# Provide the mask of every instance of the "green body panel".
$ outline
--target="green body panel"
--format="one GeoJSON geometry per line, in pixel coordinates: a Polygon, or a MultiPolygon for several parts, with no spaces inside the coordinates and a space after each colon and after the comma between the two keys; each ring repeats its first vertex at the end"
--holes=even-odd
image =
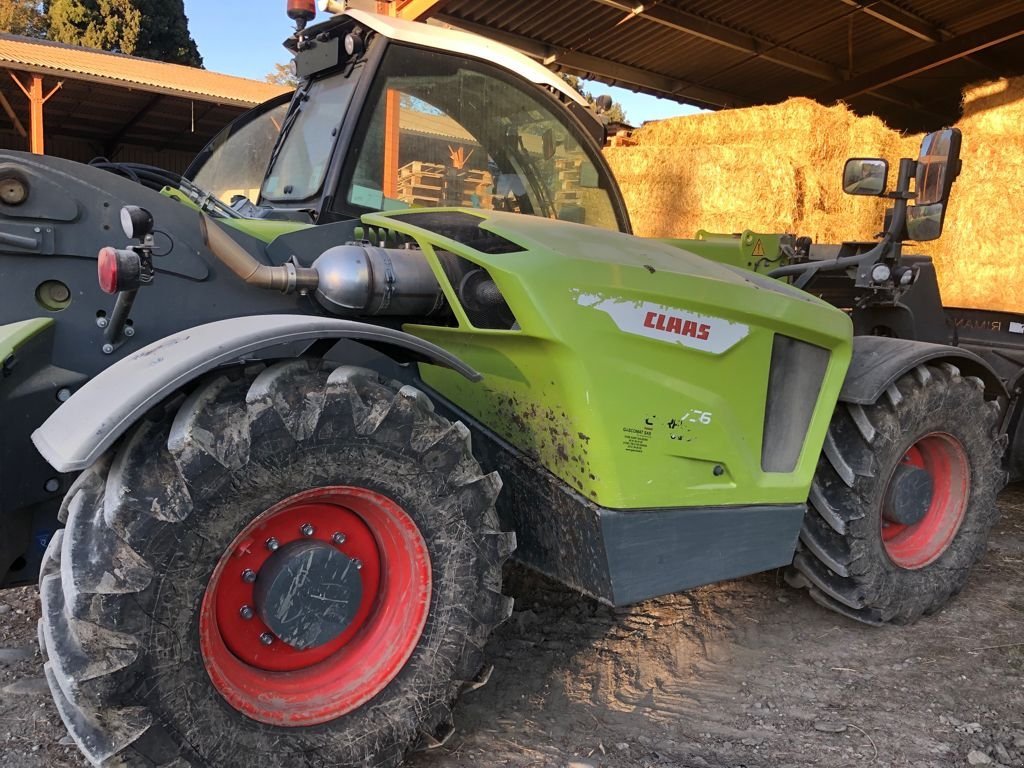
{"type": "Polygon", "coordinates": [[[661,239],[660,241],[691,252],[720,263],[758,272],[766,273],[789,262],[782,247],[782,240],[790,235],[758,233],[748,230],[734,234],[713,233],[703,230],[699,230],[695,239],[661,239]]]}
{"type": "MultiPolygon", "coordinates": [[[[268,243],[278,236],[311,226],[310,224],[279,220],[265,219],[233,218],[218,218],[218,223],[235,229],[262,241],[268,243]]],[[[199,207],[183,193],[179,190],[166,186],[161,192],[166,196],[199,212],[199,207]]]]}
{"type": "Polygon", "coordinates": [[[0,326],[0,362],[5,361],[27,342],[53,325],[53,319],[47,318],[35,318],[0,326]]]}
{"type": "Polygon", "coordinates": [[[668,244],[568,223],[513,214],[466,210],[484,220],[481,227],[522,246],[521,253],[485,254],[402,221],[410,212],[366,215],[362,221],[415,237],[431,262],[459,322],[458,328],[408,324],[405,330],[447,348],[485,375],[477,384],[435,366],[420,366],[425,382],[594,502],[616,509],[804,502],[851,355],[852,324],[846,315],[816,298],[768,278],[712,262],[668,244]],[[796,470],[787,474],[761,471],[762,431],[774,333],[781,333],[831,350],[830,360],[796,470]],[[487,269],[520,323],[516,331],[472,328],[434,254],[435,248],[455,253],[487,269]],[[697,338],[655,329],[659,316],[686,318],[709,327],[710,340],[735,339],[727,349],[708,351],[697,338]]]}
{"type": "Polygon", "coordinates": [[[219,219],[218,221],[224,225],[236,229],[268,244],[277,237],[294,231],[312,226],[308,224],[294,222],[262,219],[219,219]]]}

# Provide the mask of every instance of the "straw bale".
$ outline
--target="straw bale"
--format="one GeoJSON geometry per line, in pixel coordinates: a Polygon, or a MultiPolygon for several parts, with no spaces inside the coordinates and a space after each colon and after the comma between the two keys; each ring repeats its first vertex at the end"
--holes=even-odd
{"type": "Polygon", "coordinates": [[[622,187],[636,232],[651,237],[690,237],[699,229],[727,232],[743,230],[799,232],[820,241],[869,237],[878,231],[885,205],[876,199],[843,196],[840,186],[843,164],[849,155],[896,157],[901,137],[876,118],[858,118],[843,106],[829,108],[802,97],[771,106],[721,111],[655,122],[633,133],[638,146],[606,149],[606,154],[622,187]]]}
{"type": "MultiPolygon", "coordinates": [[[[637,234],[652,237],[692,237],[697,230],[791,232],[823,243],[873,238],[880,229],[888,202],[877,198],[846,196],[841,191],[842,168],[847,157],[879,156],[890,160],[892,185],[899,157],[916,157],[921,135],[904,136],[873,117],[857,117],[843,105],[826,107],[807,99],[792,99],[777,105],[723,111],[654,122],[634,132],[635,145],[604,150],[621,186],[637,234]]],[[[907,250],[933,255],[946,305],[1024,312],[1024,233],[1018,209],[1024,197],[1024,78],[1012,78],[972,87],[965,94],[963,119],[957,124],[964,131],[964,169],[954,189],[943,238],[907,250]]]]}
{"type": "Polygon", "coordinates": [[[963,132],[963,170],[953,190],[943,235],[937,242],[922,244],[921,250],[932,256],[935,262],[944,304],[952,306],[1024,313],[1024,220],[1020,214],[1024,200],[1024,76],[981,84],[965,91],[963,117],[957,124],[963,132]]]}

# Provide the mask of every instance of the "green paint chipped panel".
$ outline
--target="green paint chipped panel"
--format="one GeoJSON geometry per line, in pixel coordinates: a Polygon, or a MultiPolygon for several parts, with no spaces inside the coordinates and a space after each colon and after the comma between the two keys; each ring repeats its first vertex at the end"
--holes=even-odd
{"type": "MultiPolygon", "coordinates": [[[[752,272],[712,262],[669,244],[536,217],[474,210],[484,229],[522,246],[519,252],[487,255],[403,221],[403,213],[367,215],[364,223],[389,227],[417,238],[440,278],[444,278],[433,249],[451,251],[487,269],[515,314],[520,328],[506,331],[474,329],[458,311],[459,328],[408,325],[405,329],[445,348],[485,374],[483,383],[474,384],[435,366],[421,365],[423,380],[589,498],[612,509],[653,508],[674,506],[804,502],[851,354],[852,325],[845,314],[809,295],[752,272]],[[832,354],[797,468],[791,473],[768,473],[761,470],[762,437],[772,345],[777,332],[828,349],[832,354]]],[[[455,293],[441,280],[450,303],[455,293]]]]}

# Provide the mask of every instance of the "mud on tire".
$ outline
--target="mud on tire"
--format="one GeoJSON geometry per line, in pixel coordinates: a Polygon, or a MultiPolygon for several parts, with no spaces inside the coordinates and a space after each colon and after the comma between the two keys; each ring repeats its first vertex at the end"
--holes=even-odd
{"type": "Polygon", "coordinates": [[[417,744],[443,738],[452,729],[450,708],[461,687],[477,675],[482,665],[482,649],[493,627],[509,615],[512,601],[500,594],[501,566],[514,547],[514,535],[499,532],[494,502],[501,486],[496,474],[484,475],[471,454],[468,430],[439,417],[420,391],[386,382],[370,371],[346,366],[325,371],[306,361],[286,361],[249,374],[238,372],[208,379],[177,405],[142,422],[109,454],[80,476],[66,498],[62,514],[67,526],[53,539],[40,579],[43,613],[40,635],[47,677],[62,718],[79,747],[94,765],[161,766],[394,766],[417,744]],[[213,569],[234,537],[251,519],[283,499],[311,488],[341,485],[369,489],[396,502],[415,523],[429,551],[432,592],[425,628],[407,664],[370,702],[325,724],[305,727],[269,726],[240,714],[217,692],[205,668],[198,633],[200,607],[213,569]]]}
{"type": "Polygon", "coordinates": [[[983,383],[974,377],[962,377],[954,365],[920,365],[891,385],[873,405],[838,404],[813,483],[797,552],[786,579],[794,586],[807,588],[812,598],[826,607],[865,623],[907,623],[938,610],[963,588],[972,565],[983,555],[991,528],[999,517],[995,498],[1007,478],[1000,464],[1006,437],[999,438],[997,405],[984,399],[983,383]],[[934,545],[934,551],[921,559],[924,564],[901,567],[883,539],[883,507],[892,474],[916,444],[931,437],[949,445],[953,454],[961,456],[967,487],[959,527],[950,526],[950,540],[934,545]]]}

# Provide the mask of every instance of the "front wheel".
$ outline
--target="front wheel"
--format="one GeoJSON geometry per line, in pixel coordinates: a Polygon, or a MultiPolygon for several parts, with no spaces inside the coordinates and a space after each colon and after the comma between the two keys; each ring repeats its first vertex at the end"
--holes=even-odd
{"type": "Polygon", "coordinates": [[[81,476],[65,502],[66,526],[50,548],[41,578],[43,613],[40,632],[49,682],[65,725],[91,763],[136,766],[394,766],[418,743],[435,743],[451,731],[450,708],[462,685],[472,681],[482,667],[482,648],[494,626],[510,614],[511,601],[500,594],[501,566],[514,546],[514,535],[499,532],[494,502],[501,485],[496,475],[483,475],[471,454],[468,430],[438,416],[422,392],[388,383],[369,370],[345,367],[325,371],[303,361],[287,361],[257,374],[212,377],[174,408],[144,421],[109,455],[81,476]]]}
{"type": "Polygon", "coordinates": [[[984,399],[983,383],[974,377],[962,377],[955,365],[920,365],[891,385],[873,405],[838,404],[811,489],[809,504],[789,579],[794,586],[807,587],[817,603],[866,623],[908,623],[939,609],[964,587],[970,568],[985,552],[988,536],[999,515],[995,498],[1007,478],[1000,464],[1006,439],[999,434],[998,406],[984,399]]]}

